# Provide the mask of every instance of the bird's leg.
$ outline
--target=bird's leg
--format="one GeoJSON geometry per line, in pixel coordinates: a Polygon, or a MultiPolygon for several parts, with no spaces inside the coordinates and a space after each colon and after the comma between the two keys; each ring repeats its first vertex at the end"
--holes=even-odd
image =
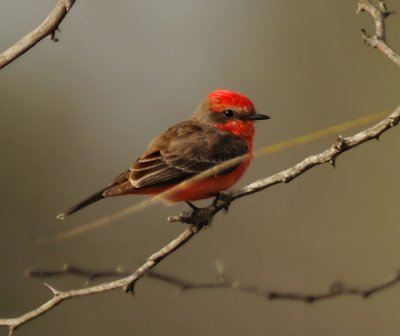
{"type": "Polygon", "coordinates": [[[215,198],[212,204],[213,206],[217,206],[219,202],[223,202],[224,203],[222,207],[222,208],[226,214],[228,212],[230,204],[230,202],[226,202],[225,194],[223,192],[219,192],[213,196],[215,196],[215,198]]]}
{"type": "Polygon", "coordinates": [[[193,211],[199,211],[200,209],[200,208],[196,206],[192,203],[189,201],[185,201],[190,207],[193,211]]]}

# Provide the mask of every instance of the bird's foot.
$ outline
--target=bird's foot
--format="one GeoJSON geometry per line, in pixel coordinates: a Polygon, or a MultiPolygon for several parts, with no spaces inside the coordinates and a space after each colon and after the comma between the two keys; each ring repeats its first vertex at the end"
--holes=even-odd
{"type": "Polygon", "coordinates": [[[166,219],[170,222],[180,222],[184,224],[188,224],[199,228],[211,225],[213,214],[210,209],[211,208],[196,208],[198,209],[193,209],[193,211],[182,212],[182,213],[176,216],[171,216],[166,219]]]}
{"type": "Polygon", "coordinates": [[[197,207],[192,203],[186,200],[186,203],[191,207],[192,211],[183,212],[176,216],[172,216],[168,217],[168,222],[180,222],[186,224],[193,225],[197,227],[201,227],[210,226],[214,215],[221,209],[226,213],[228,212],[231,201],[230,197],[226,194],[219,192],[221,193],[215,194],[215,198],[210,206],[202,208],[197,207]]]}
{"type": "Polygon", "coordinates": [[[171,216],[166,219],[170,222],[180,222],[186,224],[192,225],[207,226],[211,222],[209,216],[208,217],[208,212],[209,212],[207,208],[200,208],[196,206],[191,202],[189,201],[185,201],[185,203],[187,203],[191,209],[191,211],[185,211],[180,214],[176,216],[171,216]]]}

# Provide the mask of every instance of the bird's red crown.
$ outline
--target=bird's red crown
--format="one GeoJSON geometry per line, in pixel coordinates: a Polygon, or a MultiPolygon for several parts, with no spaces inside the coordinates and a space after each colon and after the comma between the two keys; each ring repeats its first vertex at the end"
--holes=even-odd
{"type": "Polygon", "coordinates": [[[244,95],[237,92],[221,89],[217,89],[209,94],[208,97],[210,104],[211,109],[216,112],[220,112],[229,107],[234,107],[250,111],[254,111],[255,108],[254,105],[249,98],[244,95]]]}

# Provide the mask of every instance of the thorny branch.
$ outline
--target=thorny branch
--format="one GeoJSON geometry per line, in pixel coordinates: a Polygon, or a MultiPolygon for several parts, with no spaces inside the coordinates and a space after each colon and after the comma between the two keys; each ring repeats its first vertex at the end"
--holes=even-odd
{"type": "Polygon", "coordinates": [[[150,256],[145,263],[127,276],[123,278],[114,281],[101,283],[101,284],[85,288],[65,291],[58,290],[45,283],[46,286],[51,290],[53,297],[42,305],[16,318],[0,319],[0,325],[7,326],[9,327],[9,335],[11,335],[14,330],[23,324],[47,312],[57,305],[66,300],[77,297],[100,293],[119,288],[124,289],[128,292],[134,293],[134,286],[137,280],[142,277],[151,269],[167,256],[187,242],[197,233],[201,230],[202,227],[196,226],[191,226],[168,244],[150,256]]]}
{"type": "Polygon", "coordinates": [[[49,35],[53,41],[57,42],[58,40],[55,36],[55,32],[57,31],[60,24],[67,14],[75,2],[75,0],[59,0],[58,2],[52,11],[40,25],[32,31],[26,35],[19,41],[0,54],[0,70],[4,67],[15,60],[47,36],[49,35]]]}
{"type": "MultiPolygon", "coordinates": [[[[247,284],[241,283],[240,281],[231,279],[226,272],[217,266],[217,276],[214,281],[204,282],[193,282],[153,270],[146,273],[147,277],[165,282],[177,287],[180,292],[189,290],[202,289],[213,289],[224,288],[246,293],[261,297],[270,300],[290,300],[311,303],[336,297],[348,295],[366,298],[381,291],[392,287],[400,283],[400,272],[391,278],[376,285],[363,289],[348,286],[344,283],[338,281],[333,283],[326,291],[315,294],[304,294],[296,292],[287,292],[270,290],[247,284]]],[[[104,271],[95,271],[75,266],[65,265],[62,270],[51,271],[35,269],[28,272],[26,276],[41,278],[49,278],[70,275],[80,276],[88,280],[86,284],[96,279],[111,277],[121,277],[130,275],[131,273],[120,269],[104,271]]]]}
{"type": "MultiPolygon", "coordinates": [[[[257,295],[266,296],[270,299],[283,299],[298,300],[309,302],[344,295],[356,295],[367,297],[400,281],[400,274],[388,281],[365,290],[347,287],[338,283],[334,284],[328,292],[320,294],[308,295],[295,293],[275,292],[268,292],[254,287],[241,284],[230,280],[226,277],[220,277],[217,281],[206,284],[193,284],[151,271],[157,264],[174,251],[186,243],[201,230],[203,226],[211,223],[215,214],[229,206],[235,200],[279,183],[287,183],[315,166],[325,163],[335,164],[336,158],[343,153],[369,140],[378,139],[380,135],[398,124],[400,117],[400,105],[390,115],[371,127],[352,136],[345,138],[339,136],[336,142],[329,148],[321,153],[309,156],[294,166],[271,176],[254,182],[240,190],[224,194],[208,207],[190,212],[186,212],[168,219],[172,221],[178,221],[192,225],[182,233],[182,234],[148,258],[144,264],[128,275],[120,279],[84,288],[65,291],[60,291],[46,284],[52,292],[53,297],[40,306],[16,318],[0,319],[0,325],[8,326],[10,335],[19,326],[47,312],[60,303],[71,298],[100,293],[114,289],[121,288],[133,292],[135,282],[147,274],[162,280],[176,285],[183,289],[229,287],[245,292],[257,295]]],[[[360,0],[357,12],[365,11],[371,15],[375,22],[376,31],[372,37],[363,32],[363,37],[366,43],[378,49],[399,66],[400,64],[400,57],[387,45],[385,37],[385,20],[390,13],[386,8],[385,2],[381,0],[375,6],[368,0],[360,0]]],[[[70,3],[69,8],[65,7],[67,12],[74,0],[66,1],[59,0],[59,4],[70,3]]],[[[49,30],[48,34],[53,34],[61,20],[49,30]]]]}

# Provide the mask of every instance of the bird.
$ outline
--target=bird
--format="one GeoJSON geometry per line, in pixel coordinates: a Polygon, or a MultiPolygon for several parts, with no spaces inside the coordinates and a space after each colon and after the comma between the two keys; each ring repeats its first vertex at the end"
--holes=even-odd
{"type": "Polygon", "coordinates": [[[186,201],[193,209],[197,208],[190,202],[219,195],[223,191],[235,184],[245,173],[253,159],[253,147],[255,132],[255,121],[270,119],[267,115],[257,113],[253,102],[246,96],[238,92],[222,89],[217,89],[206,96],[198,106],[190,119],[177,124],[171,127],[151,141],[147,148],[139,158],[125,171],[119,175],[109,184],[97,192],[83,200],[56,217],[62,219],[104,198],[123,195],[157,195],[161,193],[165,194],[165,202],[172,203],[186,201]],[[209,169],[234,158],[239,158],[238,162],[223,168],[212,176],[208,176],[192,182],[189,179],[209,169]],[[184,181],[189,181],[187,185],[181,188],[171,189],[184,181]],[[169,188],[171,192],[165,193],[169,188]]]}

